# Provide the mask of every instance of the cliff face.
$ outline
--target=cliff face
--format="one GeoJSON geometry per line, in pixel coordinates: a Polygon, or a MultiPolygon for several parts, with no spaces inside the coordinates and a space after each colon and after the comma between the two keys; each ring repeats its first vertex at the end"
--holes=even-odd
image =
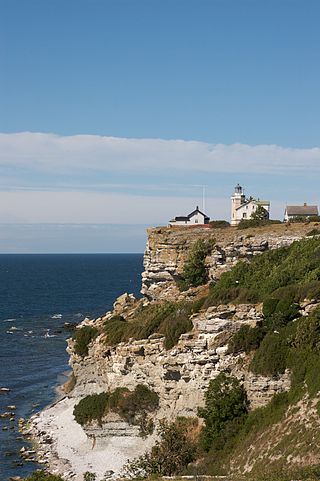
{"type": "MultiPolygon", "coordinates": [[[[227,353],[227,343],[230,336],[245,324],[253,326],[261,319],[261,306],[245,305],[209,307],[206,311],[196,314],[192,318],[194,329],[190,332],[181,335],[177,345],[171,350],[165,350],[163,335],[153,334],[147,339],[121,343],[114,347],[108,347],[101,337],[96,340],[89,352],[89,356],[83,359],[72,353],[70,363],[78,381],[72,395],[78,396],[125,387],[132,389],[139,383],[145,384],[158,393],[160,400],[159,418],[165,417],[171,419],[180,416],[196,416],[198,407],[203,405],[205,392],[211,379],[215,378],[221,371],[227,370],[243,381],[250,401],[253,408],[266,404],[275,393],[288,389],[290,385],[288,374],[272,378],[254,375],[246,369],[248,360],[243,353],[237,356],[227,353]]],[[[104,320],[108,320],[109,313],[104,320]]]]}
{"type": "MultiPolygon", "coordinates": [[[[261,306],[254,305],[222,306],[205,309],[192,316],[193,331],[181,335],[177,345],[171,350],[165,350],[163,335],[154,333],[148,339],[133,340],[110,347],[102,333],[90,347],[88,356],[83,358],[75,354],[70,340],[70,364],[78,381],[72,395],[80,396],[122,387],[134,388],[139,383],[146,384],[160,395],[160,406],[159,417],[194,416],[197,412],[197,407],[203,405],[204,395],[210,380],[214,378],[222,371],[228,370],[243,381],[253,408],[266,404],[274,394],[289,389],[289,374],[273,378],[252,375],[247,368],[249,360],[245,354],[235,355],[228,354],[228,341],[232,334],[244,324],[254,325],[262,319],[261,306]]],[[[280,225],[264,231],[259,230],[243,231],[233,230],[152,228],[148,230],[148,241],[144,259],[145,270],[142,275],[142,291],[144,298],[139,301],[128,295],[123,295],[115,302],[113,312],[108,313],[102,318],[86,323],[101,326],[116,313],[130,319],[138,305],[161,300],[178,300],[185,299],[186,294],[179,292],[174,281],[181,272],[191,246],[198,239],[215,239],[215,247],[206,261],[211,279],[216,279],[224,272],[241,260],[249,260],[254,256],[266,251],[288,245],[304,236],[308,227],[284,226],[280,225]]]]}
{"type": "Polygon", "coordinates": [[[248,259],[265,251],[289,245],[293,242],[304,237],[309,228],[305,226],[291,226],[275,225],[262,232],[260,228],[240,231],[235,229],[173,228],[154,228],[148,229],[148,239],[144,259],[144,271],[142,275],[142,294],[150,300],[169,299],[176,299],[179,295],[174,283],[181,273],[189,251],[194,242],[199,239],[215,241],[215,247],[206,260],[209,271],[209,276],[211,280],[219,278],[223,272],[232,268],[239,260],[248,259]]]}
{"type": "MultiPolygon", "coordinates": [[[[244,353],[228,354],[228,343],[232,335],[244,325],[254,326],[263,319],[261,304],[223,305],[211,306],[191,315],[192,329],[181,335],[176,345],[171,349],[166,349],[163,334],[155,333],[144,339],[137,340],[131,339],[111,346],[104,331],[104,324],[116,315],[121,316],[129,322],[141,308],[165,301],[189,301],[199,298],[208,292],[208,287],[203,286],[183,293],[178,291],[175,281],[181,272],[192,244],[198,239],[215,239],[214,249],[206,259],[210,279],[218,279],[224,271],[231,269],[238,261],[247,261],[268,250],[290,245],[295,241],[304,238],[310,226],[287,226],[279,225],[263,230],[259,229],[244,231],[234,230],[152,228],[148,232],[148,241],[144,259],[145,270],[142,275],[142,288],[143,298],[139,300],[126,293],[116,300],[112,311],[95,320],[86,320],[81,324],[97,327],[100,333],[89,346],[88,355],[83,358],[75,353],[73,340],[69,341],[70,364],[76,379],[75,387],[69,395],[77,402],[84,396],[123,387],[133,390],[138,384],[144,384],[159,395],[159,409],[155,416],[155,421],[165,418],[172,422],[177,416],[195,417],[199,406],[204,406],[204,396],[210,381],[218,376],[220,372],[228,372],[242,381],[252,409],[267,405],[274,395],[290,389],[290,376],[288,371],[281,375],[267,377],[253,374],[248,368],[252,357],[244,353]]],[[[108,419],[103,427],[91,426],[86,428],[87,436],[94,435],[97,440],[116,437],[136,439],[139,451],[125,451],[125,456],[132,457],[143,453],[154,439],[149,438],[145,444],[141,444],[138,429],[118,419],[108,419]]],[[[300,304],[300,313],[305,317],[318,305],[314,300],[300,304]]],[[[252,456],[249,467],[241,466],[242,471],[250,471],[255,462],[255,443],[248,446],[252,456]]],[[[267,434],[263,442],[268,443],[267,434]]]]}

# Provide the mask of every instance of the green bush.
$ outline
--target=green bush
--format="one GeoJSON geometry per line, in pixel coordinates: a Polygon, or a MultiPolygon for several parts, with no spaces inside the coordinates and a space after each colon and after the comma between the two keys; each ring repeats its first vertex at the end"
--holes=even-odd
{"type": "Polygon", "coordinates": [[[264,317],[271,317],[274,313],[276,309],[279,299],[277,298],[269,297],[263,301],[263,313],[264,317]]]}
{"type": "Polygon", "coordinates": [[[249,326],[244,325],[234,334],[229,342],[228,347],[228,352],[236,354],[236,353],[243,352],[249,353],[249,352],[258,348],[264,337],[266,333],[264,329],[258,326],[253,328],[249,326]]]}
{"type": "Polygon", "coordinates": [[[98,334],[98,330],[94,327],[88,326],[84,326],[79,329],[76,329],[73,336],[74,342],[75,340],[74,349],[75,353],[83,357],[87,355],[88,355],[88,347],[91,341],[95,339],[96,338],[98,334]]]}
{"type": "Polygon", "coordinates": [[[186,287],[194,287],[202,285],[208,283],[208,274],[205,262],[207,255],[209,255],[213,248],[213,241],[205,241],[200,239],[195,242],[191,248],[187,259],[184,265],[182,275],[181,274],[180,286],[183,290],[186,287]]]}
{"type": "Polygon", "coordinates": [[[170,424],[162,420],[158,431],[159,439],[152,448],[150,453],[143,455],[127,464],[126,471],[130,478],[143,478],[154,475],[159,476],[171,476],[183,474],[188,464],[195,460],[196,456],[196,446],[190,440],[185,433],[185,429],[178,422],[170,424]]]}
{"type": "Polygon", "coordinates": [[[288,345],[284,335],[277,333],[269,332],[262,341],[259,348],[256,352],[251,363],[250,368],[253,372],[266,376],[271,375],[283,374],[287,366],[288,345]]]}
{"type": "Polygon", "coordinates": [[[95,481],[97,479],[97,475],[94,473],[88,471],[83,474],[83,480],[86,481],[95,481]]]}
{"type": "Polygon", "coordinates": [[[172,348],[177,342],[181,334],[190,331],[193,326],[190,317],[195,308],[199,307],[195,303],[185,302],[176,303],[168,302],[161,302],[163,303],[151,304],[140,308],[135,315],[130,321],[126,321],[112,318],[104,323],[104,331],[107,336],[106,342],[110,345],[115,345],[121,342],[128,341],[131,337],[137,340],[142,339],[146,339],[152,334],[156,333],[163,334],[165,338],[165,345],[166,349],[172,348]]]}
{"type": "Polygon", "coordinates": [[[256,219],[253,218],[249,219],[242,219],[238,225],[237,228],[240,230],[251,228],[263,227],[269,225],[275,224],[279,224],[283,223],[279,220],[261,219],[256,219]]]}
{"type": "Polygon", "coordinates": [[[32,474],[26,478],[25,479],[24,477],[25,481],[65,481],[63,480],[65,479],[60,476],[53,475],[44,471],[36,471],[36,472],[32,474]]]}
{"type": "Polygon", "coordinates": [[[262,302],[271,297],[280,299],[293,295],[292,302],[299,302],[307,292],[309,288],[314,296],[320,296],[320,240],[315,238],[295,242],[289,247],[285,247],[266,252],[253,258],[251,262],[239,262],[231,271],[224,273],[216,284],[211,286],[205,307],[221,303],[234,302],[262,302]],[[279,292],[280,287],[283,293],[279,292]]]}
{"type": "MultiPolygon", "coordinates": [[[[286,325],[292,320],[300,317],[299,308],[300,308],[299,304],[293,302],[293,296],[289,294],[287,298],[285,295],[272,305],[270,303],[265,306],[265,302],[263,312],[265,313],[273,311],[268,317],[265,317],[264,324],[265,327],[270,330],[277,330],[286,325]]],[[[284,289],[279,289],[276,295],[280,291],[284,289]]]]}
{"type": "Polygon", "coordinates": [[[220,373],[216,379],[210,381],[208,389],[205,394],[205,407],[198,410],[198,415],[204,419],[205,425],[202,432],[202,445],[206,451],[213,447],[221,449],[221,439],[226,438],[233,437],[235,433],[242,424],[242,419],[247,415],[248,409],[248,403],[245,391],[237,379],[226,375],[225,373],[220,373]]]}
{"type": "Polygon", "coordinates": [[[80,401],[74,408],[73,414],[77,423],[78,423],[82,426],[95,420],[101,425],[102,419],[106,412],[107,407],[110,394],[106,392],[101,392],[103,393],[97,394],[89,395],[82,399],[80,401]]]}
{"type": "Polygon", "coordinates": [[[131,424],[136,424],[142,422],[144,428],[146,414],[153,412],[159,407],[159,398],[157,394],[146,386],[139,384],[132,392],[125,388],[116,388],[114,391],[97,394],[89,395],[82,399],[74,408],[73,412],[76,422],[83,426],[93,421],[97,421],[101,426],[103,418],[109,411],[117,413],[124,420],[131,424]]]}
{"type": "Polygon", "coordinates": [[[180,313],[176,313],[174,319],[170,318],[165,319],[161,326],[160,332],[165,336],[164,345],[166,349],[170,349],[176,345],[181,335],[193,329],[193,324],[190,319],[189,314],[186,315],[183,311],[180,313]]]}
{"type": "Polygon", "coordinates": [[[216,229],[221,228],[225,228],[230,227],[230,223],[224,220],[212,220],[214,221],[210,221],[209,224],[210,228],[216,229]]]}
{"type": "Polygon", "coordinates": [[[125,420],[130,423],[134,424],[136,416],[145,414],[148,412],[154,412],[159,406],[159,397],[154,391],[150,390],[147,386],[138,384],[133,392],[125,392],[121,393],[117,400],[113,400],[110,398],[111,403],[110,409],[116,412],[125,420]]]}
{"type": "Polygon", "coordinates": [[[320,230],[316,228],[315,228],[311,230],[305,235],[311,237],[313,236],[320,235],[320,230]]]}
{"type": "Polygon", "coordinates": [[[290,223],[308,223],[309,221],[308,217],[300,216],[294,216],[296,217],[291,217],[290,219],[290,223]]]}

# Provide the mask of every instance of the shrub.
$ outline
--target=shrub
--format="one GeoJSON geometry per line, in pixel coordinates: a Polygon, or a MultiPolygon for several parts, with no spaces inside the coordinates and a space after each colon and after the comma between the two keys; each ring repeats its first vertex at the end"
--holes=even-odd
{"type": "Polygon", "coordinates": [[[279,224],[283,223],[279,220],[263,219],[258,219],[253,218],[249,219],[242,219],[238,225],[237,228],[240,230],[251,228],[263,227],[267,225],[275,224],[279,224]]]}
{"type": "Polygon", "coordinates": [[[64,481],[64,479],[60,476],[55,475],[48,473],[44,471],[38,471],[25,478],[24,477],[25,481],[64,481]]]}
{"type": "Polygon", "coordinates": [[[193,303],[183,302],[178,303],[162,302],[163,303],[152,304],[141,308],[137,311],[135,317],[127,321],[112,318],[105,322],[104,331],[107,336],[107,344],[114,345],[120,342],[127,341],[131,338],[138,339],[147,339],[151,334],[158,333],[165,335],[165,345],[166,349],[172,348],[177,342],[181,334],[185,333],[192,329],[193,325],[190,319],[192,313],[195,306],[193,303]]]}
{"type": "Polygon", "coordinates": [[[289,247],[285,247],[266,252],[253,258],[252,262],[239,262],[231,271],[224,273],[216,284],[211,287],[205,306],[208,307],[219,303],[234,302],[262,302],[271,297],[279,299],[292,296],[291,302],[298,302],[306,293],[304,286],[309,286],[314,296],[320,296],[320,241],[317,237],[306,240],[295,242],[289,247]]]}
{"type": "Polygon", "coordinates": [[[86,481],[95,481],[97,477],[96,474],[88,471],[83,474],[83,480],[86,481]]]}
{"type": "Polygon", "coordinates": [[[226,437],[233,436],[235,432],[241,424],[237,422],[248,413],[248,403],[245,391],[238,380],[232,377],[228,377],[225,373],[220,373],[216,379],[210,381],[208,389],[205,394],[205,407],[198,410],[198,415],[204,419],[205,423],[202,434],[202,443],[205,450],[209,450],[214,444],[218,449],[221,443],[221,438],[226,437]]]}
{"type": "Polygon", "coordinates": [[[315,228],[311,230],[305,235],[311,237],[313,236],[320,235],[320,230],[316,228],[315,228]]]}
{"type": "Polygon", "coordinates": [[[110,409],[116,412],[124,419],[128,422],[134,424],[136,416],[145,414],[148,412],[153,412],[159,407],[159,398],[157,394],[146,386],[141,384],[138,384],[133,392],[123,391],[117,399],[113,399],[111,394],[110,400],[111,404],[110,409]]]}
{"type": "Polygon", "coordinates": [[[207,298],[206,296],[204,297],[202,297],[197,300],[193,302],[191,310],[192,313],[196,313],[199,312],[204,305],[205,302],[207,298]]]}
{"type": "Polygon", "coordinates": [[[310,222],[309,217],[301,216],[296,216],[294,217],[290,217],[290,223],[308,223],[310,222]]]}
{"type": "Polygon", "coordinates": [[[278,298],[268,297],[263,303],[263,313],[264,317],[269,317],[273,315],[276,309],[279,300],[278,298]]]}
{"type": "Polygon", "coordinates": [[[104,331],[108,337],[108,343],[111,345],[115,345],[125,339],[125,334],[128,328],[128,324],[122,316],[112,316],[109,320],[105,321],[104,327],[104,331]]]}
{"type": "Polygon", "coordinates": [[[140,424],[142,431],[145,427],[146,415],[156,410],[159,405],[159,398],[157,394],[146,386],[139,384],[132,392],[125,388],[116,388],[114,391],[97,394],[89,395],[82,399],[74,408],[73,413],[76,421],[82,426],[93,421],[97,421],[101,426],[103,417],[110,411],[115,412],[124,420],[131,424],[140,424]]]}
{"type": "Polygon", "coordinates": [[[230,223],[224,220],[212,220],[214,221],[210,221],[209,224],[210,228],[216,229],[221,228],[225,228],[230,227],[230,223]]]}
{"type": "Polygon", "coordinates": [[[96,338],[98,334],[98,330],[94,327],[88,326],[84,326],[79,329],[76,329],[74,333],[73,338],[75,341],[74,347],[74,351],[79,355],[83,357],[87,355],[88,355],[88,347],[91,341],[95,339],[96,338]]]}
{"type": "Polygon", "coordinates": [[[170,476],[182,474],[189,463],[195,460],[196,452],[195,446],[186,435],[183,428],[178,422],[170,424],[162,420],[158,432],[160,439],[156,441],[150,452],[130,462],[126,467],[127,474],[131,477],[145,477],[153,475],[170,476]]]}
{"type": "Polygon", "coordinates": [[[259,348],[256,352],[251,363],[250,368],[253,372],[266,376],[271,375],[283,374],[287,366],[288,345],[284,335],[279,333],[269,332],[262,341],[259,348]]]}
{"type": "Polygon", "coordinates": [[[258,205],[257,209],[251,214],[251,219],[256,220],[269,220],[269,214],[267,210],[261,205],[258,205]]]}
{"type": "Polygon", "coordinates": [[[212,250],[213,246],[213,242],[203,240],[199,238],[193,245],[190,250],[189,255],[184,265],[182,276],[182,282],[180,282],[180,286],[185,287],[194,287],[202,285],[208,283],[208,274],[207,269],[205,263],[205,259],[209,254],[212,250]]]}
{"type": "Polygon", "coordinates": [[[320,354],[320,311],[318,308],[311,316],[303,318],[300,322],[297,323],[296,331],[293,344],[295,348],[302,349],[315,352],[320,354]]]}
{"type": "Polygon", "coordinates": [[[250,326],[244,325],[234,334],[229,342],[228,348],[228,352],[231,353],[245,352],[247,353],[258,348],[266,333],[265,330],[258,326],[251,328],[250,326]]]}
{"type": "Polygon", "coordinates": [[[164,345],[166,349],[170,349],[176,345],[181,335],[193,329],[193,324],[190,319],[189,314],[182,312],[176,314],[174,319],[170,318],[165,319],[160,328],[159,331],[165,336],[164,345]]]}
{"type": "Polygon", "coordinates": [[[82,426],[95,420],[101,425],[102,419],[105,414],[108,404],[110,394],[106,392],[101,392],[103,393],[97,394],[89,395],[82,399],[80,401],[74,408],[73,414],[77,423],[78,423],[82,426]]]}

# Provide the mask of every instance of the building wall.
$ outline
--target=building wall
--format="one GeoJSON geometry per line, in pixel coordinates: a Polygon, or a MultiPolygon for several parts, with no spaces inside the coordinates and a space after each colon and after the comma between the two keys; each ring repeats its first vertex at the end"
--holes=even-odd
{"type": "Polygon", "coordinates": [[[199,213],[197,213],[190,218],[189,221],[178,221],[170,222],[169,224],[174,226],[178,225],[185,226],[191,225],[200,224],[200,225],[205,223],[205,216],[199,213]]]}

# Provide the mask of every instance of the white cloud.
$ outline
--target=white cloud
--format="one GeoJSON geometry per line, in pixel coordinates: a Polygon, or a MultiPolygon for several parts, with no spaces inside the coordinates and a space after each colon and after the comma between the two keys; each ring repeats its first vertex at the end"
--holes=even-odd
{"type": "MultiPolygon", "coordinates": [[[[60,192],[44,191],[6,191],[0,193],[0,223],[23,224],[27,223],[34,224],[48,223],[61,224],[133,224],[156,225],[166,225],[170,219],[176,215],[186,215],[196,207],[195,202],[190,197],[152,196],[126,195],[122,194],[69,191],[60,192]]],[[[227,198],[210,198],[206,200],[206,212],[212,219],[229,219],[230,202],[227,198]]],[[[272,207],[272,216],[282,218],[284,208],[284,204],[273,202],[272,207]]]]}
{"type": "MultiPolygon", "coordinates": [[[[36,223],[107,224],[136,224],[159,225],[165,224],[175,215],[185,215],[195,208],[194,202],[188,197],[171,197],[129,195],[110,193],[103,193],[68,191],[61,192],[43,191],[5,191],[0,193],[0,223],[36,223]]],[[[229,217],[229,202],[225,199],[207,199],[206,211],[215,218],[229,217]]]]}
{"type": "Polygon", "coordinates": [[[275,145],[259,145],[253,146],[242,144],[223,145],[194,141],[149,139],[135,139],[119,138],[90,135],[58,136],[54,134],[23,132],[24,133],[0,134],[0,166],[8,166],[29,168],[35,171],[44,172],[71,173],[74,169],[81,170],[89,169],[106,172],[142,171],[157,172],[164,169],[184,172],[199,171],[208,172],[245,173],[278,173],[312,171],[320,172],[320,147],[307,149],[287,148],[275,145]]]}

